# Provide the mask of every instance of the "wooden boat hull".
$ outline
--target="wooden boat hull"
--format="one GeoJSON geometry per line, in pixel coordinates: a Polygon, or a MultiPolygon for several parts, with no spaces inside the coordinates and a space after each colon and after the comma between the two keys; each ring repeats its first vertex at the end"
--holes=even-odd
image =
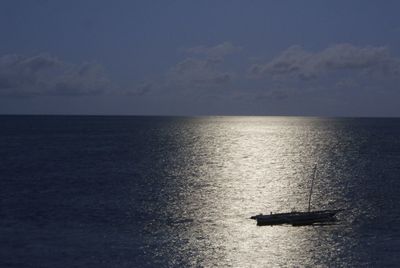
{"type": "Polygon", "coordinates": [[[261,226],[264,225],[271,225],[290,224],[295,226],[306,225],[311,225],[315,223],[322,223],[333,222],[336,220],[335,215],[341,210],[322,210],[324,211],[301,212],[280,213],[276,214],[265,215],[259,214],[250,218],[257,220],[257,225],[261,226]]]}

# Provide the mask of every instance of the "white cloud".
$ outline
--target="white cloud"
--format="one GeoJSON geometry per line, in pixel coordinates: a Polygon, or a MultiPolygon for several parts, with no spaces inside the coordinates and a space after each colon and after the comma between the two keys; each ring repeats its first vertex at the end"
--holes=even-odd
{"type": "Polygon", "coordinates": [[[317,78],[326,74],[340,71],[361,72],[371,75],[398,76],[400,73],[400,61],[391,55],[386,47],[375,47],[371,46],[361,47],[357,47],[350,44],[339,44],[327,48],[319,52],[309,52],[298,46],[293,46],[284,51],[280,55],[268,62],[263,64],[255,64],[250,67],[250,74],[257,77],[273,76],[277,77],[282,76],[289,76],[306,80],[317,78]]]}
{"type": "Polygon", "coordinates": [[[147,94],[151,91],[153,90],[154,86],[152,83],[145,82],[133,87],[129,90],[126,90],[122,92],[124,95],[133,96],[143,96],[147,94]]]}
{"type": "Polygon", "coordinates": [[[5,55],[0,58],[0,96],[17,97],[52,96],[96,95],[104,93],[111,87],[111,83],[105,74],[102,65],[91,63],[85,63],[77,65],[63,62],[56,58],[48,54],[40,54],[40,55],[29,57],[18,55],[5,55]]]}
{"type": "Polygon", "coordinates": [[[222,85],[230,82],[232,78],[232,73],[222,71],[219,67],[222,61],[215,59],[202,59],[188,58],[178,63],[172,67],[167,76],[168,81],[180,86],[189,86],[193,87],[202,86],[211,86],[222,85]]]}

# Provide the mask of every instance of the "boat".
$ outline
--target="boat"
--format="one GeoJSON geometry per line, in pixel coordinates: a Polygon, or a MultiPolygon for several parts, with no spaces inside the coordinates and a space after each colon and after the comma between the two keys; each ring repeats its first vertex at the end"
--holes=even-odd
{"type": "Polygon", "coordinates": [[[317,223],[319,224],[324,223],[322,224],[332,223],[336,221],[335,215],[342,210],[338,209],[336,210],[322,210],[316,211],[298,212],[278,213],[274,214],[266,215],[261,214],[253,216],[250,218],[257,220],[257,225],[261,226],[264,225],[273,225],[290,224],[294,226],[308,225],[312,225],[317,223]]]}
{"type": "Polygon", "coordinates": [[[335,215],[344,209],[324,210],[311,211],[311,199],[314,182],[317,172],[317,165],[314,166],[313,174],[309,196],[308,203],[308,211],[295,211],[284,213],[271,213],[268,215],[259,214],[251,217],[253,219],[257,221],[257,225],[261,226],[264,225],[273,225],[290,224],[294,226],[311,225],[320,224],[331,224],[336,221],[335,215]]]}

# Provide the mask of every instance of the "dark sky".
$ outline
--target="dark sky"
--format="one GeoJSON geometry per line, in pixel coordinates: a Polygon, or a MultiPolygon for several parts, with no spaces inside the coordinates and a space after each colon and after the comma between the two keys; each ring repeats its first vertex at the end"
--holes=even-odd
{"type": "Polygon", "coordinates": [[[125,1],[97,0],[41,1],[3,0],[0,4],[0,114],[95,114],[162,115],[302,115],[329,116],[400,116],[400,1],[349,1],[297,1],[163,1],[125,1]]]}

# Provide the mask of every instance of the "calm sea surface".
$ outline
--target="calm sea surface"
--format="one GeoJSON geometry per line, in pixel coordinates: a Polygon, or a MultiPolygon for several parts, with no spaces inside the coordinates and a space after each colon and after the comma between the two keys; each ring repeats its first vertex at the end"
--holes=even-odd
{"type": "Polygon", "coordinates": [[[167,117],[21,116],[0,116],[0,267],[228,267],[245,267],[340,266],[344,267],[385,266],[400,266],[400,119],[354,119],[275,117],[209,117],[189,118],[167,117]],[[318,175],[315,182],[312,209],[327,209],[344,208],[337,225],[295,227],[289,226],[259,227],[249,217],[255,214],[306,209],[312,169],[318,162],[318,175]]]}

